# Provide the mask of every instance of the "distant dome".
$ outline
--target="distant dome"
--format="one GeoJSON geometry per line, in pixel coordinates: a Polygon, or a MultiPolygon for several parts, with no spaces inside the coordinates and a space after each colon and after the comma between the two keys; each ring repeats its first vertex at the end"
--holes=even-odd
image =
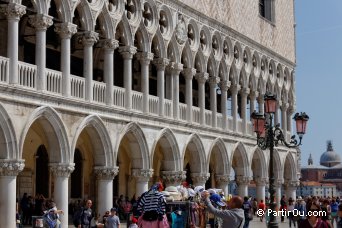
{"type": "Polygon", "coordinates": [[[327,146],[327,151],[322,154],[320,158],[320,163],[322,166],[331,167],[335,166],[336,165],[341,164],[341,159],[339,155],[333,150],[332,143],[331,141],[328,141],[327,146]]]}

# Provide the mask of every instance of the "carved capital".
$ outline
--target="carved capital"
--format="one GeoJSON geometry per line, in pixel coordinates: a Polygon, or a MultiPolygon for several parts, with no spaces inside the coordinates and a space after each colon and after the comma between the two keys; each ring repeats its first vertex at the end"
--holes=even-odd
{"type": "Polygon", "coordinates": [[[223,82],[222,80],[219,84],[220,89],[223,91],[228,91],[229,88],[231,84],[229,81],[225,80],[223,82]]]}
{"type": "Polygon", "coordinates": [[[99,34],[95,32],[91,31],[87,31],[83,33],[82,42],[84,46],[93,46],[99,39],[99,34]]]}
{"type": "Polygon", "coordinates": [[[149,63],[153,60],[154,54],[150,52],[138,52],[136,55],[137,59],[139,60],[142,65],[146,65],[151,64],[149,63]]]}
{"type": "Polygon", "coordinates": [[[282,179],[278,179],[274,181],[274,186],[277,187],[281,187],[284,182],[284,180],[282,179]]]}
{"type": "Polygon", "coordinates": [[[248,176],[236,176],[236,183],[239,185],[249,185],[249,184],[251,180],[252,179],[248,176]]]}
{"type": "Polygon", "coordinates": [[[250,89],[248,88],[241,88],[240,91],[239,91],[242,96],[246,96],[250,93],[250,89]]]}
{"type": "Polygon", "coordinates": [[[209,178],[210,177],[210,173],[193,173],[192,172],[191,177],[193,180],[195,184],[196,185],[204,185],[209,178]]]}
{"type": "Polygon", "coordinates": [[[169,62],[169,60],[165,58],[157,58],[159,59],[155,59],[153,62],[156,67],[158,71],[161,70],[165,70],[166,66],[168,66],[169,62]]]}
{"type": "Polygon", "coordinates": [[[251,100],[254,100],[257,96],[258,98],[259,92],[258,91],[250,91],[250,94],[249,95],[251,100]]]}
{"type": "Polygon", "coordinates": [[[221,183],[229,183],[230,181],[230,176],[228,175],[215,175],[215,178],[216,182],[221,183]]]}
{"type": "Polygon", "coordinates": [[[118,173],[119,171],[119,167],[105,167],[97,166],[93,168],[96,175],[97,179],[112,180],[113,180],[118,173]]]}
{"type": "Polygon", "coordinates": [[[165,182],[165,183],[173,185],[179,185],[182,181],[186,179],[186,172],[184,171],[162,171],[162,178],[165,182]]]}
{"type": "Polygon", "coordinates": [[[132,59],[134,54],[136,53],[137,49],[136,47],[132,46],[122,46],[124,47],[119,47],[119,53],[121,53],[122,57],[125,59],[132,59]]]}
{"type": "Polygon", "coordinates": [[[62,40],[63,39],[70,39],[74,33],[75,34],[77,31],[77,25],[70,23],[66,22],[68,23],[63,23],[55,24],[55,32],[59,34],[62,40]]]}
{"type": "Polygon", "coordinates": [[[16,176],[24,169],[25,163],[24,165],[24,160],[14,160],[0,159],[0,176],[16,176]]]}
{"type": "Polygon", "coordinates": [[[237,95],[239,91],[241,88],[241,86],[239,85],[232,85],[230,88],[230,90],[233,95],[237,95]]]}
{"type": "Polygon", "coordinates": [[[117,48],[119,47],[119,43],[118,40],[112,39],[107,39],[103,41],[103,48],[106,50],[112,51],[117,48]]]}
{"type": "Polygon", "coordinates": [[[284,186],[285,184],[285,188],[289,189],[290,188],[297,188],[299,186],[300,182],[297,180],[287,180],[289,181],[285,181],[284,186]]]}
{"type": "Polygon", "coordinates": [[[2,13],[6,16],[8,20],[15,20],[19,21],[20,17],[22,17],[25,13],[26,15],[26,7],[22,5],[15,3],[8,3],[10,4],[5,4],[1,5],[0,9],[0,13],[2,13]]]}
{"type": "Polygon", "coordinates": [[[179,74],[183,69],[183,64],[174,62],[171,62],[169,65],[169,70],[173,73],[171,74],[179,76],[179,74]]]}
{"type": "Polygon", "coordinates": [[[153,176],[153,171],[154,173],[153,169],[141,170],[143,169],[133,169],[132,172],[132,176],[135,177],[138,182],[145,182],[149,181],[152,176],[153,176]]]}
{"type": "Polygon", "coordinates": [[[220,82],[220,78],[218,77],[213,76],[209,77],[209,82],[210,86],[215,86],[220,82]]]}
{"type": "Polygon", "coordinates": [[[192,80],[194,75],[196,74],[196,69],[192,68],[185,68],[183,71],[184,78],[188,80],[192,80]]]}
{"type": "Polygon", "coordinates": [[[199,84],[203,84],[208,80],[209,76],[209,74],[207,73],[201,72],[203,73],[197,73],[195,76],[195,77],[199,84]]]}
{"type": "Polygon", "coordinates": [[[75,168],[75,164],[73,163],[69,164],[55,163],[51,163],[53,164],[49,164],[50,170],[54,176],[59,177],[66,177],[68,178],[72,172],[73,172],[75,168]]]}
{"type": "Polygon", "coordinates": [[[286,112],[289,107],[289,104],[284,102],[283,102],[280,108],[282,110],[280,111],[285,111],[286,112]]]}
{"type": "Polygon", "coordinates": [[[268,179],[266,178],[259,178],[255,179],[255,182],[257,186],[266,186],[268,183],[268,179]]]}
{"type": "Polygon", "coordinates": [[[32,26],[36,28],[37,31],[44,31],[53,24],[53,23],[52,19],[54,18],[48,15],[40,14],[36,14],[38,15],[33,15],[29,16],[29,22],[32,26]]]}

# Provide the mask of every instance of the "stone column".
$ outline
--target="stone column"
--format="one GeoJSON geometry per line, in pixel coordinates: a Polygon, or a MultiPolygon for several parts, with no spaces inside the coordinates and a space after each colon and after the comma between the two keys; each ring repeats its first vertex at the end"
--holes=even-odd
{"type": "Polygon", "coordinates": [[[287,201],[290,197],[291,198],[294,200],[296,199],[296,192],[297,188],[299,185],[299,181],[293,180],[295,181],[289,181],[285,182],[286,195],[287,201]]]}
{"type": "Polygon", "coordinates": [[[94,167],[94,171],[96,175],[98,184],[98,189],[97,195],[98,201],[97,212],[101,214],[101,215],[105,213],[105,211],[110,210],[113,206],[113,180],[118,173],[120,168],[116,167],[94,167]]]}
{"type": "Polygon", "coordinates": [[[141,68],[141,90],[143,94],[143,112],[145,113],[149,113],[149,69],[150,61],[154,59],[153,58],[154,54],[149,52],[140,52],[136,54],[137,58],[140,62],[141,68]]]}
{"type": "Polygon", "coordinates": [[[237,176],[236,181],[236,182],[238,186],[238,195],[243,198],[243,197],[248,196],[248,187],[250,182],[250,178],[249,177],[241,176],[237,176]]]}
{"type": "Polygon", "coordinates": [[[258,101],[259,108],[259,112],[260,114],[264,114],[264,94],[260,93],[257,99],[258,101]]]}
{"type": "Polygon", "coordinates": [[[192,68],[187,68],[183,70],[183,74],[185,78],[186,84],[186,93],[185,95],[187,108],[186,111],[186,118],[188,123],[192,123],[192,118],[193,120],[192,114],[193,98],[192,83],[193,77],[196,73],[196,69],[192,68]]]}
{"type": "Polygon", "coordinates": [[[172,105],[173,111],[173,118],[176,120],[180,119],[179,118],[179,74],[183,69],[183,65],[179,63],[175,63],[173,62],[170,67],[172,71],[173,92],[173,101],[172,105]]]}
{"type": "Polygon", "coordinates": [[[208,73],[199,73],[195,76],[198,83],[198,102],[200,110],[200,124],[203,125],[205,124],[205,83],[208,79],[208,73]]]}
{"type": "Polygon", "coordinates": [[[222,122],[222,128],[223,130],[227,130],[228,125],[227,124],[227,92],[229,88],[230,84],[230,82],[226,80],[225,81],[221,81],[219,85],[221,90],[221,104],[222,122]]]}
{"type": "Polygon", "coordinates": [[[142,195],[144,192],[148,191],[148,184],[150,179],[153,175],[153,169],[141,170],[143,169],[133,169],[132,172],[132,176],[135,177],[136,181],[136,195],[137,197],[142,195]]]}
{"type": "Polygon", "coordinates": [[[68,182],[70,174],[74,171],[75,165],[74,163],[68,164],[53,163],[49,165],[50,167],[51,172],[55,178],[54,185],[54,199],[58,209],[63,210],[64,214],[60,216],[61,223],[63,228],[67,228],[68,226],[68,202],[69,198],[68,193],[69,188],[68,187],[68,182]]]}
{"type": "Polygon", "coordinates": [[[112,39],[109,39],[105,40],[103,48],[104,48],[104,80],[106,84],[106,104],[111,106],[112,104],[113,106],[113,101],[114,93],[113,95],[114,81],[114,51],[119,45],[117,40],[112,39]]]}
{"type": "Polygon", "coordinates": [[[209,179],[210,175],[210,173],[191,173],[191,177],[194,183],[194,186],[201,186],[205,187],[205,184],[208,179],[209,179]]]}
{"type": "Polygon", "coordinates": [[[219,175],[215,175],[215,179],[217,184],[217,188],[222,189],[222,190],[224,193],[226,197],[229,193],[228,191],[229,189],[229,184],[230,180],[229,175],[223,175],[225,174],[221,175],[223,174],[219,175]]]}
{"type": "Polygon", "coordinates": [[[282,105],[282,101],[280,100],[279,99],[276,103],[276,111],[274,115],[274,122],[275,124],[279,124],[280,122],[279,113],[279,109],[282,105]]]}
{"type": "Polygon", "coordinates": [[[48,15],[40,14],[36,14],[38,15],[31,15],[29,21],[32,26],[36,29],[35,63],[37,66],[37,89],[41,91],[45,91],[47,82],[46,81],[46,75],[45,71],[46,65],[46,31],[48,27],[49,27],[53,24],[52,17],[48,15]]]}
{"type": "Polygon", "coordinates": [[[165,77],[165,67],[169,64],[169,60],[164,58],[159,58],[154,61],[154,63],[157,69],[157,93],[159,100],[159,116],[161,116],[163,117],[165,113],[165,77]]]}
{"type": "Polygon", "coordinates": [[[233,125],[233,130],[235,133],[238,129],[237,128],[238,110],[238,103],[237,98],[238,92],[240,89],[240,85],[233,85],[232,87],[231,85],[232,101],[232,109],[233,125]]]}
{"type": "Polygon", "coordinates": [[[165,85],[166,85],[165,92],[165,97],[170,100],[172,100],[173,95],[173,91],[172,74],[172,69],[171,71],[169,67],[166,68],[168,74],[165,75],[165,82],[166,80],[165,85]]]}
{"type": "Polygon", "coordinates": [[[72,96],[71,95],[71,90],[70,71],[70,67],[71,63],[70,60],[71,55],[70,42],[72,35],[76,33],[77,31],[77,25],[70,23],[67,22],[65,23],[56,24],[55,31],[56,32],[60,35],[61,41],[61,60],[62,82],[62,92],[63,96],[68,97],[72,96]]]}
{"type": "MultiPolygon", "coordinates": [[[[251,91],[250,94],[250,114],[252,114],[254,112],[255,108],[255,101],[257,96],[258,98],[258,92],[256,91],[251,91]]],[[[252,118],[250,115],[250,119],[252,122],[252,118]]]]}
{"type": "Polygon", "coordinates": [[[292,114],[294,113],[294,109],[293,108],[289,106],[287,110],[287,117],[286,115],[287,119],[287,131],[291,133],[292,133],[292,114]]]}
{"type": "Polygon", "coordinates": [[[22,5],[14,3],[9,3],[6,5],[1,5],[0,12],[7,16],[8,23],[7,46],[7,56],[9,59],[9,79],[6,80],[8,80],[10,84],[18,84],[19,82],[18,65],[18,52],[19,26],[18,26],[20,18],[26,13],[26,7],[22,5]]]}
{"type": "Polygon", "coordinates": [[[133,109],[132,108],[132,62],[133,56],[136,52],[136,47],[132,46],[126,46],[122,47],[119,47],[119,51],[121,54],[124,60],[124,78],[125,98],[125,108],[129,110],[133,109]]]}
{"type": "Polygon", "coordinates": [[[240,90],[241,98],[241,109],[242,127],[242,133],[245,134],[247,133],[247,118],[246,114],[247,104],[247,97],[250,92],[250,89],[248,88],[244,88],[240,90]]]}
{"type": "Polygon", "coordinates": [[[266,187],[267,179],[265,178],[258,178],[255,180],[256,184],[256,194],[258,202],[260,202],[260,200],[263,200],[265,203],[265,185],[266,187]]]}
{"type": "Polygon", "coordinates": [[[16,227],[16,221],[15,217],[16,211],[16,178],[19,173],[23,170],[24,166],[24,160],[14,160],[0,159],[0,195],[1,199],[0,208],[0,215],[1,227],[16,227]]]}
{"type": "Polygon", "coordinates": [[[212,127],[215,128],[217,127],[217,92],[216,90],[217,84],[220,80],[220,78],[219,77],[211,76],[213,77],[209,77],[210,93],[210,107],[212,114],[212,127]]]}
{"type": "Polygon", "coordinates": [[[165,182],[166,186],[179,186],[182,182],[182,181],[186,179],[186,172],[184,171],[161,171],[163,181],[165,182]]]}
{"type": "Polygon", "coordinates": [[[282,129],[285,136],[287,136],[287,115],[288,103],[283,102],[282,106],[280,107],[281,109],[282,129]]]}
{"type": "Polygon", "coordinates": [[[274,183],[275,191],[275,198],[276,204],[279,209],[280,206],[280,201],[282,196],[281,189],[283,181],[281,180],[275,180],[275,185],[274,183]]]}
{"type": "Polygon", "coordinates": [[[93,90],[92,86],[93,80],[93,46],[98,40],[98,33],[91,31],[86,31],[88,32],[84,32],[83,41],[84,48],[83,73],[85,80],[85,100],[88,101],[92,101],[93,99],[93,90]]]}

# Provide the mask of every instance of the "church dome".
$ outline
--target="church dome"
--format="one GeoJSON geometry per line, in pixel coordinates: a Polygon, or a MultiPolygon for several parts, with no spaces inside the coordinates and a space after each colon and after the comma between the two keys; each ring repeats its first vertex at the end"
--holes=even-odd
{"type": "Polygon", "coordinates": [[[322,166],[331,167],[335,166],[336,165],[341,164],[341,159],[339,155],[333,150],[332,143],[331,141],[328,141],[327,146],[327,151],[322,154],[320,158],[320,163],[322,166]]]}

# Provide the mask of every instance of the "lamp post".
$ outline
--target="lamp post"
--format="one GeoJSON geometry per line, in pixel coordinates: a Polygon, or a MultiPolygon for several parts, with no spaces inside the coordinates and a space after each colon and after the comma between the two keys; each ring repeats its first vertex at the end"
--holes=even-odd
{"type": "MultiPolygon", "coordinates": [[[[254,130],[257,136],[257,145],[263,150],[269,149],[270,153],[269,185],[270,201],[270,208],[273,212],[276,209],[274,181],[275,181],[274,173],[273,156],[274,146],[276,146],[280,143],[290,148],[295,148],[301,145],[302,138],[305,133],[306,129],[306,125],[309,118],[305,113],[296,113],[293,119],[296,121],[297,134],[299,138],[299,143],[296,139],[295,135],[292,136],[290,142],[286,142],[285,136],[280,127],[278,123],[273,127],[273,117],[276,111],[276,105],[277,101],[276,96],[270,93],[266,93],[264,97],[264,103],[265,115],[258,113],[254,111],[251,116],[253,120],[254,130]]],[[[270,215],[270,221],[267,227],[278,227],[278,225],[274,214],[272,212],[270,215]]]]}

